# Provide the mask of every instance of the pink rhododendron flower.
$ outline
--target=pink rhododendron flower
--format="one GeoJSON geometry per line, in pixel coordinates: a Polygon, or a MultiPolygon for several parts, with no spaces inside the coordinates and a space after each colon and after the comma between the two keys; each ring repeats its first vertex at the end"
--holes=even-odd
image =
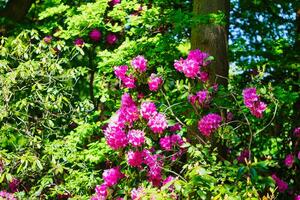
{"type": "Polygon", "coordinates": [[[140,110],[140,113],[143,118],[148,120],[150,117],[154,116],[157,112],[157,110],[155,104],[153,102],[145,101],[147,102],[142,102],[140,110]]]}
{"type": "Polygon", "coordinates": [[[139,119],[139,112],[138,108],[135,103],[132,99],[132,98],[128,93],[124,93],[122,96],[121,103],[121,107],[118,112],[119,114],[119,118],[130,124],[130,125],[135,121],[139,119]]]}
{"type": "Polygon", "coordinates": [[[174,125],[169,127],[169,130],[172,132],[180,131],[182,128],[180,124],[178,123],[177,123],[174,125]]]}
{"type": "Polygon", "coordinates": [[[288,188],[288,184],[284,181],[279,178],[274,174],[273,173],[272,177],[275,182],[276,182],[278,189],[279,192],[285,192],[288,188]]]}
{"type": "Polygon", "coordinates": [[[135,105],[135,103],[132,98],[130,94],[126,93],[124,93],[121,98],[121,107],[129,107],[135,105]]]}
{"type": "Polygon", "coordinates": [[[19,180],[15,178],[13,178],[13,179],[9,184],[9,188],[12,193],[14,193],[18,191],[18,187],[20,183],[20,180],[19,180]]]}
{"type": "Polygon", "coordinates": [[[233,120],[233,113],[231,112],[227,112],[226,121],[229,122],[233,120]]]}
{"type": "Polygon", "coordinates": [[[131,199],[134,200],[142,200],[142,198],[145,194],[144,192],[144,188],[140,187],[137,189],[133,188],[131,192],[131,199]]]}
{"type": "Polygon", "coordinates": [[[105,199],[107,197],[108,193],[107,191],[108,187],[106,184],[107,183],[104,183],[99,186],[98,184],[95,188],[95,191],[97,195],[97,196],[102,197],[105,199]]]}
{"type": "Polygon", "coordinates": [[[162,138],[161,137],[159,143],[162,149],[166,151],[171,151],[173,147],[177,145],[180,146],[184,144],[184,142],[181,137],[180,135],[175,134],[170,136],[166,136],[162,138]]]}
{"type": "Polygon", "coordinates": [[[237,158],[238,162],[241,163],[245,163],[246,158],[248,160],[249,160],[251,155],[249,150],[248,149],[244,149],[237,158]]]}
{"type": "Polygon", "coordinates": [[[163,82],[162,78],[157,76],[156,74],[151,74],[150,78],[148,82],[148,84],[150,91],[156,91],[158,90],[160,86],[163,82]]]}
{"type": "Polygon", "coordinates": [[[191,50],[186,60],[182,58],[179,60],[175,60],[174,65],[175,69],[183,73],[186,77],[194,79],[194,78],[198,78],[203,82],[207,82],[209,77],[207,72],[201,71],[201,66],[205,66],[209,64],[211,62],[207,61],[206,61],[209,56],[207,53],[202,52],[198,49],[194,50],[191,50]]]}
{"type": "Polygon", "coordinates": [[[162,176],[161,172],[162,166],[161,156],[159,155],[152,155],[150,151],[148,150],[143,150],[144,158],[144,162],[149,168],[149,170],[147,174],[148,178],[149,181],[155,186],[160,186],[162,181],[162,176]]]}
{"type": "Polygon", "coordinates": [[[148,122],[148,125],[151,130],[155,133],[162,133],[168,126],[167,122],[166,117],[164,114],[158,113],[157,114],[150,118],[148,122]]]}
{"type": "Polygon", "coordinates": [[[198,96],[197,98],[197,95],[190,95],[188,96],[188,100],[191,104],[195,104],[197,100],[198,96]]]}
{"type": "Polygon", "coordinates": [[[125,176],[121,173],[120,168],[121,167],[115,167],[110,169],[104,170],[104,171],[102,175],[103,179],[104,179],[105,185],[108,185],[106,186],[110,187],[117,184],[120,179],[124,177],[125,176]]]}
{"type": "Polygon", "coordinates": [[[50,44],[52,40],[52,36],[48,35],[49,36],[45,36],[43,39],[43,40],[46,44],[50,44]]]}
{"type": "Polygon", "coordinates": [[[211,133],[217,129],[220,125],[222,121],[222,117],[217,114],[209,114],[205,116],[198,122],[198,128],[201,133],[206,136],[210,136],[211,133]]]}
{"type": "Polygon", "coordinates": [[[174,178],[173,176],[168,176],[163,182],[162,184],[165,185],[171,181],[175,179],[174,178]]]}
{"type": "Polygon", "coordinates": [[[100,41],[102,33],[101,35],[101,32],[97,29],[93,29],[89,34],[90,39],[94,42],[96,42],[100,41]]]}
{"type": "Polygon", "coordinates": [[[141,165],[143,162],[143,154],[144,156],[143,152],[135,151],[136,152],[132,151],[129,151],[127,154],[127,160],[129,165],[133,167],[137,167],[141,166],[141,165]]]}
{"type": "Polygon", "coordinates": [[[84,45],[84,40],[81,38],[77,38],[76,40],[75,38],[74,45],[75,45],[82,48],[84,45]]]}
{"type": "Polygon", "coordinates": [[[112,45],[116,43],[118,39],[116,35],[112,33],[109,33],[106,38],[106,42],[111,45],[112,45]]]}
{"type": "Polygon", "coordinates": [[[264,115],[261,114],[266,110],[267,105],[259,100],[259,97],[256,92],[256,88],[247,88],[243,90],[243,92],[244,104],[249,108],[252,114],[258,118],[260,118],[264,115]]]}
{"type": "MultiPolygon", "coordinates": [[[[168,176],[167,178],[163,180],[162,184],[163,186],[167,184],[175,179],[173,176],[168,176]]],[[[168,187],[170,191],[173,191],[175,189],[173,184],[172,184],[168,187]]]]}
{"type": "Polygon", "coordinates": [[[135,78],[132,76],[125,76],[121,79],[123,84],[126,88],[132,89],[136,87],[135,84],[135,78]]]}
{"type": "Polygon", "coordinates": [[[200,71],[199,75],[199,79],[204,83],[206,83],[209,79],[209,74],[206,72],[200,71]]]}
{"type": "Polygon", "coordinates": [[[154,186],[159,187],[161,184],[162,179],[161,168],[158,166],[153,166],[155,167],[151,167],[147,174],[149,179],[148,179],[153,185],[154,186]]]}
{"type": "Polygon", "coordinates": [[[292,166],[294,162],[294,158],[293,154],[288,154],[285,158],[284,162],[287,167],[292,167],[292,166]]]}
{"type": "Polygon", "coordinates": [[[121,148],[123,148],[127,146],[128,142],[128,140],[125,132],[118,124],[110,123],[104,132],[105,138],[107,143],[112,149],[117,150],[121,148]]]}
{"type": "Polygon", "coordinates": [[[208,63],[204,61],[209,57],[209,54],[205,53],[206,52],[202,52],[198,49],[194,49],[196,50],[191,50],[188,55],[188,59],[193,60],[199,65],[204,66],[208,65],[206,64],[208,63]]]}
{"type": "Polygon", "coordinates": [[[300,195],[296,195],[294,200],[300,200],[300,195]]]}
{"type": "Polygon", "coordinates": [[[200,106],[201,105],[202,105],[206,103],[209,99],[209,92],[207,90],[204,90],[197,92],[196,96],[197,94],[197,98],[200,106]]]}
{"type": "Polygon", "coordinates": [[[121,3],[121,0],[112,0],[109,2],[110,6],[114,6],[121,3]]]}
{"type": "Polygon", "coordinates": [[[258,101],[259,101],[259,97],[256,92],[256,88],[247,88],[243,90],[244,104],[249,108],[253,107],[253,104],[258,101]]]}
{"type": "Polygon", "coordinates": [[[179,59],[181,60],[175,60],[174,66],[177,71],[182,72],[183,72],[184,63],[184,59],[182,58],[179,59]]]}
{"type": "Polygon", "coordinates": [[[145,140],[145,133],[143,131],[139,130],[130,130],[128,133],[128,138],[129,142],[132,146],[137,147],[142,146],[140,145],[144,144],[145,140]]]}
{"type": "Polygon", "coordinates": [[[214,83],[212,87],[215,92],[217,92],[219,87],[219,86],[216,82],[215,85],[214,83]]]}
{"type": "Polygon", "coordinates": [[[145,95],[142,93],[138,93],[137,97],[139,98],[137,99],[143,99],[145,95]]]}
{"type": "Polygon", "coordinates": [[[184,61],[183,69],[183,73],[184,73],[186,77],[190,78],[194,78],[197,77],[197,76],[200,71],[200,67],[198,63],[194,60],[190,59],[188,59],[184,61]]]}
{"type": "Polygon", "coordinates": [[[139,70],[137,71],[143,72],[147,70],[147,60],[142,56],[137,56],[137,57],[133,59],[131,63],[134,69],[139,70]]]}
{"type": "Polygon", "coordinates": [[[300,127],[298,127],[294,129],[294,134],[296,137],[300,137],[300,127]]]}
{"type": "Polygon", "coordinates": [[[161,148],[166,151],[170,151],[172,150],[172,146],[171,137],[169,136],[165,136],[167,137],[160,138],[160,139],[159,143],[161,148]]]}
{"type": "Polygon", "coordinates": [[[258,118],[262,118],[263,117],[262,113],[266,110],[267,105],[263,102],[259,101],[261,102],[257,102],[253,108],[250,108],[251,113],[258,118]]]}
{"type": "Polygon", "coordinates": [[[120,79],[124,78],[126,75],[127,69],[128,71],[128,66],[124,65],[122,66],[115,66],[114,68],[114,72],[116,76],[120,79]]]}
{"type": "Polygon", "coordinates": [[[180,146],[184,144],[184,142],[180,135],[176,134],[172,134],[174,135],[171,135],[171,139],[172,145],[177,145],[178,144],[180,146]]]}
{"type": "Polygon", "coordinates": [[[15,198],[13,193],[10,193],[4,190],[5,191],[0,191],[0,197],[1,197],[6,200],[17,200],[17,198],[15,198]]]}

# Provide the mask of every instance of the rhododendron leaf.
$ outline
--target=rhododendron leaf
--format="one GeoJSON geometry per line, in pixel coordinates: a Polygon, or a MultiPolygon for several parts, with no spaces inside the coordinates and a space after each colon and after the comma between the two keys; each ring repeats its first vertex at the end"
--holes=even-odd
{"type": "Polygon", "coordinates": [[[258,180],[258,176],[257,172],[254,168],[250,168],[250,171],[251,179],[254,183],[255,182],[258,180]]]}
{"type": "Polygon", "coordinates": [[[246,173],[247,169],[244,167],[240,167],[238,170],[237,175],[237,179],[239,179],[246,173]]]}

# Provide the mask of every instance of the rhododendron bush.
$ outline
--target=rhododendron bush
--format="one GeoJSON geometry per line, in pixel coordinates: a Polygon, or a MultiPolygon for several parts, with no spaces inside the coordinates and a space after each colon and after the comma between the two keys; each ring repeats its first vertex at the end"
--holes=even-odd
{"type": "MultiPolygon", "coordinates": [[[[213,196],[233,195],[237,192],[240,197],[260,197],[259,192],[263,189],[270,198],[274,197],[276,187],[281,194],[288,190],[288,184],[271,171],[265,175],[262,172],[276,166],[272,159],[258,161],[253,155],[254,137],[270,125],[264,126],[259,129],[254,129],[255,122],[263,118],[268,106],[264,101],[268,101],[272,105],[277,101],[273,96],[259,95],[256,87],[249,87],[242,90],[238,94],[228,91],[226,95],[217,84],[209,82],[207,69],[211,60],[208,54],[197,49],[189,52],[186,59],[175,60],[174,68],[185,75],[189,84],[195,85],[177,91],[180,97],[187,90],[188,96],[181,98],[181,103],[171,104],[164,87],[164,77],[147,71],[148,59],[140,55],[133,59],[130,66],[124,65],[114,67],[114,73],[119,80],[124,92],[120,95],[121,102],[120,107],[110,119],[103,129],[107,145],[119,153],[111,167],[103,172],[103,182],[95,187],[95,194],[91,199],[112,199],[116,198],[149,199],[205,198],[213,196]],[[228,141],[231,134],[238,134],[238,129],[247,130],[250,135],[246,136],[245,149],[236,148],[234,141],[228,141]],[[177,113],[177,107],[185,105],[191,114],[193,121],[177,113]],[[226,185],[235,182],[240,182],[235,190],[223,192],[226,185]],[[218,98],[223,98],[228,97],[227,106],[238,104],[234,107],[226,107],[218,103],[218,98]],[[231,179],[226,173],[225,167],[230,165],[235,178],[231,179]],[[135,83],[129,86],[123,77],[130,77],[135,83]],[[149,192],[149,187],[159,189],[155,193],[149,192]],[[159,81],[152,81],[154,76],[159,81]],[[134,184],[129,188],[128,183],[134,184]],[[215,163],[218,167],[212,167],[215,163]]],[[[294,154],[288,154],[284,161],[286,167],[292,167],[294,160],[294,154]]],[[[296,134],[299,129],[295,129],[296,134]]]]}

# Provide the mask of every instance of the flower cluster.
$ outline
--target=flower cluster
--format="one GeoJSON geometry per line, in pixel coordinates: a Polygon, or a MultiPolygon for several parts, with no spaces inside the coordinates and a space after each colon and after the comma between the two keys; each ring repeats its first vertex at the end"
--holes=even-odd
{"type": "Polygon", "coordinates": [[[174,125],[169,127],[169,130],[172,132],[180,131],[182,128],[180,124],[178,123],[174,124],[174,125]]]}
{"type": "Polygon", "coordinates": [[[49,36],[45,36],[43,39],[43,40],[46,44],[50,44],[52,40],[52,36],[48,35],[49,36]]]}
{"type": "Polygon", "coordinates": [[[141,108],[140,111],[141,115],[144,119],[149,120],[150,118],[151,117],[157,114],[157,110],[155,104],[152,102],[147,101],[149,102],[144,102],[141,104],[141,108]]]}
{"type": "Polygon", "coordinates": [[[89,34],[90,39],[94,42],[99,42],[101,38],[102,34],[98,29],[93,29],[89,34]]]}
{"type": "Polygon", "coordinates": [[[129,165],[133,167],[140,167],[143,162],[143,158],[144,160],[143,156],[144,156],[143,152],[138,151],[134,151],[136,152],[130,150],[127,154],[127,160],[129,165]]]}
{"type": "MultiPolygon", "coordinates": [[[[128,143],[128,139],[126,134],[124,130],[126,123],[130,126],[132,125],[134,121],[138,120],[139,116],[139,112],[138,108],[132,98],[129,94],[125,93],[122,97],[121,106],[122,107],[118,110],[116,115],[111,120],[104,132],[105,137],[108,145],[113,149],[117,150],[117,149],[126,147],[128,143]]],[[[131,136],[131,140],[133,143],[133,137],[135,136],[131,136]]]]}
{"type": "Polygon", "coordinates": [[[132,189],[131,194],[131,199],[134,200],[141,200],[142,198],[145,194],[144,189],[143,187],[139,187],[138,189],[132,189]]]}
{"type": "Polygon", "coordinates": [[[84,41],[82,38],[77,38],[76,40],[75,38],[74,45],[82,48],[83,47],[85,42],[84,41]]]}
{"type": "Polygon", "coordinates": [[[181,137],[180,135],[174,134],[175,135],[166,136],[162,138],[161,137],[159,143],[161,148],[166,151],[171,151],[174,146],[178,145],[180,146],[184,144],[184,142],[181,137]]]}
{"type": "Polygon", "coordinates": [[[174,64],[175,69],[179,71],[184,73],[186,77],[191,78],[193,79],[197,77],[204,82],[206,82],[208,79],[208,75],[205,71],[201,71],[202,67],[204,67],[208,65],[209,63],[206,59],[210,56],[206,53],[202,52],[198,49],[194,50],[191,50],[188,55],[187,59],[185,59],[181,58],[180,60],[176,60],[174,64]]]}
{"type": "Polygon", "coordinates": [[[108,194],[108,188],[113,186],[117,184],[119,180],[123,178],[124,176],[125,175],[121,173],[120,168],[121,167],[116,167],[104,171],[102,175],[104,182],[104,183],[95,187],[96,196],[92,197],[92,200],[105,200],[108,194]]]}
{"type": "Polygon", "coordinates": [[[210,98],[209,91],[207,90],[201,90],[196,93],[196,95],[189,95],[188,97],[188,101],[192,104],[196,104],[200,106],[200,107],[204,107],[205,105],[209,104],[210,98]]]}
{"type": "Polygon", "coordinates": [[[294,133],[295,137],[300,137],[300,127],[298,127],[294,129],[294,133]]]}
{"type": "Polygon", "coordinates": [[[124,131],[118,124],[110,123],[106,129],[104,135],[105,133],[105,138],[107,143],[112,149],[117,150],[121,148],[123,148],[127,146],[128,142],[128,140],[125,132],[124,131]]]}
{"type": "Polygon", "coordinates": [[[240,163],[245,163],[247,159],[248,160],[249,160],[251,155],[250,151],[248,150],[250,149],[244,149],[237,158],[237,161],[240,163]]]}
{"type": "Polygon", "coordinates": [[[292,167],[292,166],[294,162],[294,155],[292,154],[288,154],[285,158],[284,162],[287,167],[292,167]]]}
{"type": "Polygon", "coordinates": [[[258,94],[257,96],[256,88],[247,88],[243,90],[243,92],[244,104],[249,108],[251,113],[258,118],[262,118],[263,114],[262,114],[266,109],[267,105],[264,102],[260,101],[258,94]]]}
{"type": "Polygon", "coordinates": [[[149,79],[148,84],[150,91],[157,91],[163,82],[162,78],[157,76],[157,75],[152,73],[149,79]]]}
{"type": "MultiPolygon", "coordinates": [[[[133,74],[127,75],[125,74],[127,73],[129,69],[128,66],[124,65],[125,66],[115,66],[114,68],[114,72],[118,79],[120,79],[125,87],[131,89],[136,88],[136,84],[135,83],[137,79],[133,74]]],[[[147,61],[144,57],[139,55],[132,60],[131,63],[132,68],[137,72],[144,73],[147,69],[147,61]]],[[[157,91],[163,82],[162,78],[158,76],[155,74],[151,74],[148,81],[149,90],[152,91],[157,91]]],[[[139,74],[134,74],[137,75],[139,74]]]]}
{"type": "Polygon", "coordinates": [[[156,113],[154,116],[149,119],[148,124],[148,125],[153,132],[156,133],[162,133],[168,126],[167,122],[166,117],[164,114],[160,113],[156,113]]]}
{"type": "Polygon", "coordinates": [[[162,168],[163,164],[162,160],[162,156],[158,154],[154,154],[154,155],[148,150],[144,150],[144,162],[148,167],[149,169],[147,174],[149,182],[150,182],[155,186],[159,187],[161,185],[162,179],[162,168]]]}
{"type": "Polygon", "coordinates": [[[217,114],[212,113],[203,117],[198,123],[198,128],[201,133],[205,136],[210,136],[212,132],[216,130],[220,125],[222,121],[222,117],[221,116],[217,114]]]}
{"type": "Polygon", "coordinates": [[[21,182],[19,182],[21,181],[15,178],[14,177],[10,183],[9,182],[9,187],[10,191],[14,193],[18,191],[18,187],[21,182]]]}
{"type": "Polygon", "coordinates": [[[126,73],[128,70],[128,66],[117,66],[115,67],[114,68],[114,72],[116,76],[120,79],[125,87],[131,89],[136,87],[135,84],[135,78],[131,75],[126,75],[126,73]]]}
{"type": "Polygon", "coordinates": [[[135,69],[141,72],[145,72],[147,69],[147,60],[142,56],[138,56],[132,60],[131,64],[133,67],[135,69]]]}
{"type": "Polygon", "coordinates": [[[118,112],[120,117],[120,120],[125,121],[125,123],[129,123],[131,126],[133,122],[138,120],[139,118],[139,112],[138,108],[132,98],[128,93],[124,93],[122,96],[121,103],[121,107],[118,112]]]}
{"type": "Polygon", "coordinates": [[[103,178],[105,182],[105,184],[109,187],[110,187],[117,184],[119,180],[120,179],[124,177],[124,176],[121,172],[119,167],[114,167],[116,168],[112,168],[104,171],[103,174],[103,178]]]}
{"type": "Polygon", "coordinates": [[[17,200],[14,196],[14,194],[12,193],[10,193],[6,191],[0,191],[0,197],[3,197],[0,199],[4,198],[2,199],[9,200],[17,200]]]}
{"type": "Polygon", "coordinates": [[[138,147],[143,145],[145,141],[145,133],[143,131],[139,130],[130,130],[128,133],[128,140],[131,145],[135,147],[138,147]]]}
{"type": "Polygon", "coordinates": [[[113,44],[117,43],[118,39],[117,35],[113,33],[109,33],[106,37],[106,41],[109,45],[113,45],[113,44]]]}
{"type": "Polygon", "coordinates": [[[113,7],[114,6],[121,3],[121,0],[111,0],[109,3],[109,5],[113,7]]]}
{"type": "Polygon", "coordinates": [[[276,182],[279,192],[283,192],[287,190],[288,188],[288,184],[284,181],[279,178],[274,174],[273,173],[272,177],[275,182],[276,182]]]}

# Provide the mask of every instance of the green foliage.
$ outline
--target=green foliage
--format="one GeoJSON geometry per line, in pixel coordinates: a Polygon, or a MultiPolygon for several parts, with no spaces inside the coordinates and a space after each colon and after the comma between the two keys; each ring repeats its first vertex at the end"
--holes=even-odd
{"type": "MultiPolygon", "coordinates": [[[[0,53],[0,189],[11,191],[9,184],[15,179],[21,180],[15,195],[18,199],[57,199],[62,196],[72,199],[89,199],[94,192],[95,186],[101,184],[103,170],[116,166],[126,153],[114,151],[107,146],[102,131],[111,115],[120,107],[121,83],[114,77],[113,66],[128,64],[136,55],[144,55],[148,60],[148,73],[156,73],[163,77],[164,85],[154,98],[145,81],[138,89],[144,92],[145,98],[154,100],[160,111],[169,116],[169,126],[179,121],[186,125],[178,134],[186,135],[190,143],[186,144],[187,152],[177,165],[168,165],[164,167],[165,174],[176,175],[176,179],[160,188],[153,187],[146,179],[139,183],[135,177],[144,172],[129,168],[124,169],[127,178],[119,184],[121,189],[116,191],[110,190],[115,196],[123,196],[129,200],[132,189],[140,186],[144,188],[143,199],[171,199],[177,195],[179,199],[276,199],[278,193],[271,175],[277,172],[289,185],[289,190],[294,195],[299,192],[299,159],[295,158],[295,163],[291,169],[282,165],[287,154],[300,151],[298,144],[299,140],[292,135],[292,130],[299,125],[299,113],[297,109],[299,105],[299,58],[298,54],[294,12],[296,2],[279,0],[268,2],[262,0],[232,1],[230,58],[237,73],[230,73],[228,89],[220,86],[217,92],[211,87],[207,88],[199,81],[189,81],[173,67],[174,61],[186,56],[190,48],[189,40],[191,27],[199,23],[224,24],[225,15],[221,13],[212,13],[205,16],[196,16],[192,14],[192,1],[170,1],[160,0],[154,1],[124,0],[119,4],[111,6],[108,0],[82,0],[78,1],[56,0],[36,1],[31,8],[25,21],[21,23],[13,23],[1,18],[1,28],[0,53]],[[244,105],[242,97],[242,88],[256,86],[261,97],[268,105],[264,118],[260,119],[253,117],[244,105]],[[211,112],[220,113],[225,121],[211,139],[200,135],[196,127],[200,117],[211,112]],[[197,111],[187,100],[189,95],[203,89],[208,89],[214,96],[208,108],[197,111]],[[251,157],[244,163],[237,162],[237,158],[244,149],[251,149],[251,157]],[[98,43],[91,40],[88,33],[95,28],[101,31],[101,39],[98,43]],[[116,43],[111,45],[106,42],[106,38],[109,33],[115,33],[118,39],[116,43]],[[73,44],[76,38],[82,38],[84,42],[83,46],[73,44]],[[226,121],[228,112],[233,113],[235,119],[226,121]],[[45,40],[45,36],[52,36],[50,43],[45,40]]],[[[287,192],[280,194],[279,198],[292,198],[287,192]]],[[[7,1],[0,0],[0,9],[6,5],[7,1]]],[[[151,147],[152,143],[148,138],[147,145],[151,147]]]]}

